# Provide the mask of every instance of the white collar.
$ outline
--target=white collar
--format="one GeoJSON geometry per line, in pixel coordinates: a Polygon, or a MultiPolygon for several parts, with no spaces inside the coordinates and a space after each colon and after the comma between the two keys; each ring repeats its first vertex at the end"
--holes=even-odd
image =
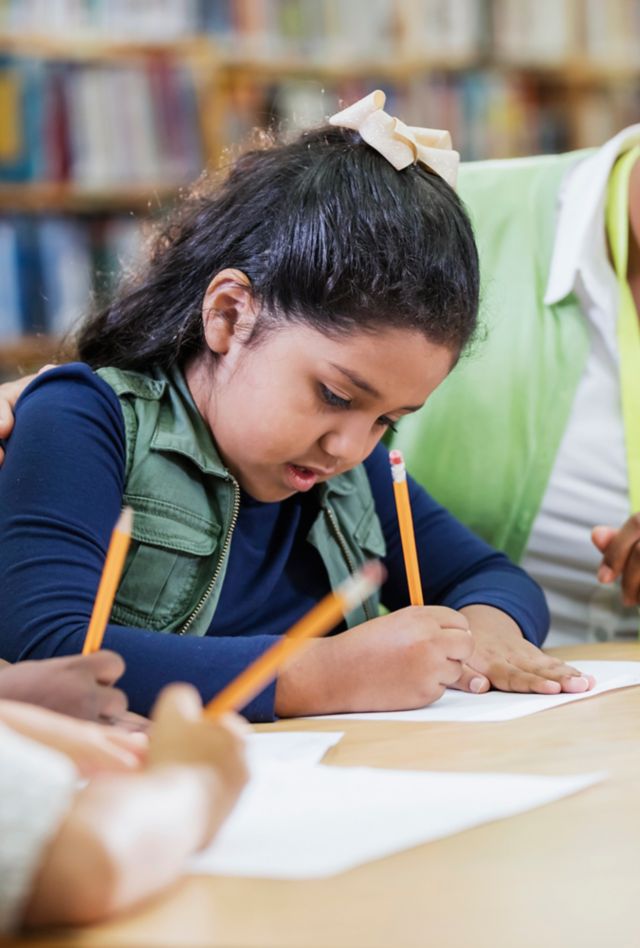
{"type": "Polygon", "coordinates": [[[588,294],[593,297],[598,296],[598,287],[611,271],[607,252],[604,221],[607,184],[612,167],[620,154],[640,143],[640,124],[635,124],[621,131],[595,152],[572,167],[565,177],[559,193],[558,219],[549,275],[544,302],[548,305],[554,305],[575,290],[580,280],[588,294]]]}

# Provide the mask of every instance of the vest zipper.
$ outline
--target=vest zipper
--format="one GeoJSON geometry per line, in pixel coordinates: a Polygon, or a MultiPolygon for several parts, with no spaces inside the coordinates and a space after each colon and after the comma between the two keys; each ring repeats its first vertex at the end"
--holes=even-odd
{"type": "Polygon", "coordinates": [[[179,635],[185,635],[203,608],[213,589],[219,576],[230,546],[232,536],[238,517],[240,505],[240,493],[239,486],[235,478],[231,478],[234,489],[234,502],[232,516],[220,557],[213,576],[207,588],[193,611],[183,626],[178,632],[179,635]]]}
{"type": "MultiPolygon", "coordinates": [[[[331,508],[325,506],[324,508],[332,528],[335,537],[340,547],[349,569],[351,575],[355,574],[356,567],[346,542],[338,524],[337,520],[331,508]]],[[[376,617],[371,614],[368,601],[364,601],[362,605],[367,621],[376,617]]]]}

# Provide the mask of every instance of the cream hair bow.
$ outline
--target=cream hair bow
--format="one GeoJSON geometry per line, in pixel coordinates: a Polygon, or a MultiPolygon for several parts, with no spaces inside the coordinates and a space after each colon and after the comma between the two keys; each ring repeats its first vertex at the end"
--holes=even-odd
{"type": "Polygon", "coordinates": [[[460,157],[458,152],[452,149],[452,141],[449,131],[406,126],[402,121],[387,114],[383,109],[386,99],[385,92],[377,90],[329,118],[329,123],[335,126],[350,128],[358,131],[363,140],[385,157],[397,170],[401,170],[413,163],[419,162],[445,179],[450,186],[455,188],[460,157]]]}

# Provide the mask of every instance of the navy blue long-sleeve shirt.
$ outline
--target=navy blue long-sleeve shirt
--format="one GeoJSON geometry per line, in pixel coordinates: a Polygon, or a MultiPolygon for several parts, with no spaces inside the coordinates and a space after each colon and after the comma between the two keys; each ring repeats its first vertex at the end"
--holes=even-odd
{"type": "MultiPolygon", "coordinates": [[[[75,364],[57,368],[35,379],[18,402],[15,425],[0,476],[0,655],[11,661],[80,652],[111,533],[121,507],[124,489],[126,445],[122,412],[115,392],[85,365],[75,364]]],[[[122,654],[128,668],[121,682],[133,710],[147,715],[159,690],[172,680],[192,681],[206,702],[253,660],[330,589],[322,559],[306,537],[317,510],[312,491],[277,503],[261,503],[243,493],[222,593],[206,637],[184,637],[110,624],[103,645],[122,654]]],[[[548,629],[548,612],[541,590],[524,572],[477,538],[409,478],[409,485],[425,600],[459,609],[474,602],[490,605],[509,613],[532,643],[541,644],[548,629]]],[[[389,575],[382,591],[383,602],[391,611],[409,605],[409,600],[387,452],[380,444],[364,463],[387,545],[385,564],[389,575]]],[[[254,721],[273,719],[275,684],[268,686],[243,712],[254,721]]]]}

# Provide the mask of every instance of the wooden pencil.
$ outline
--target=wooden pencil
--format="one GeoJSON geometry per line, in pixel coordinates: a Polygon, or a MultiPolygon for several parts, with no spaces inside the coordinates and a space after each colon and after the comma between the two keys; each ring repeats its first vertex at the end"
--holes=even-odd
{"type": "Polygon", "coordinates": [[[377,561],[371,561],[324,598],[296,623],[290,628],[288,632],[212,699],[203,711],[207,717],[218,717],[228,711],[243,708],[275,676],[285,661],[300,649],[309,638],[321,636],[335,626],[343,616],[370,596],[383,582],[385,575],[384,567],[377,561]]]}
{"type": "Polygon", "coordinates": [[[122,572],[130,542],[133,520],[133,510],[129,507],[124,507],[115,525],[110,541],[99,585],[82,651],[84,656],[100,649],[108,620],[110,616],[117,588],[122,572]]]}
{"type": "Polygon", "coordinates": [[[411,604],[420,606],[424,604],[411,507],[406,476],[406,469],[402,453],[397,450],[392,450],[389,455],[393,482],[394,495],[396,504],[403,554],[411,604]]]}

